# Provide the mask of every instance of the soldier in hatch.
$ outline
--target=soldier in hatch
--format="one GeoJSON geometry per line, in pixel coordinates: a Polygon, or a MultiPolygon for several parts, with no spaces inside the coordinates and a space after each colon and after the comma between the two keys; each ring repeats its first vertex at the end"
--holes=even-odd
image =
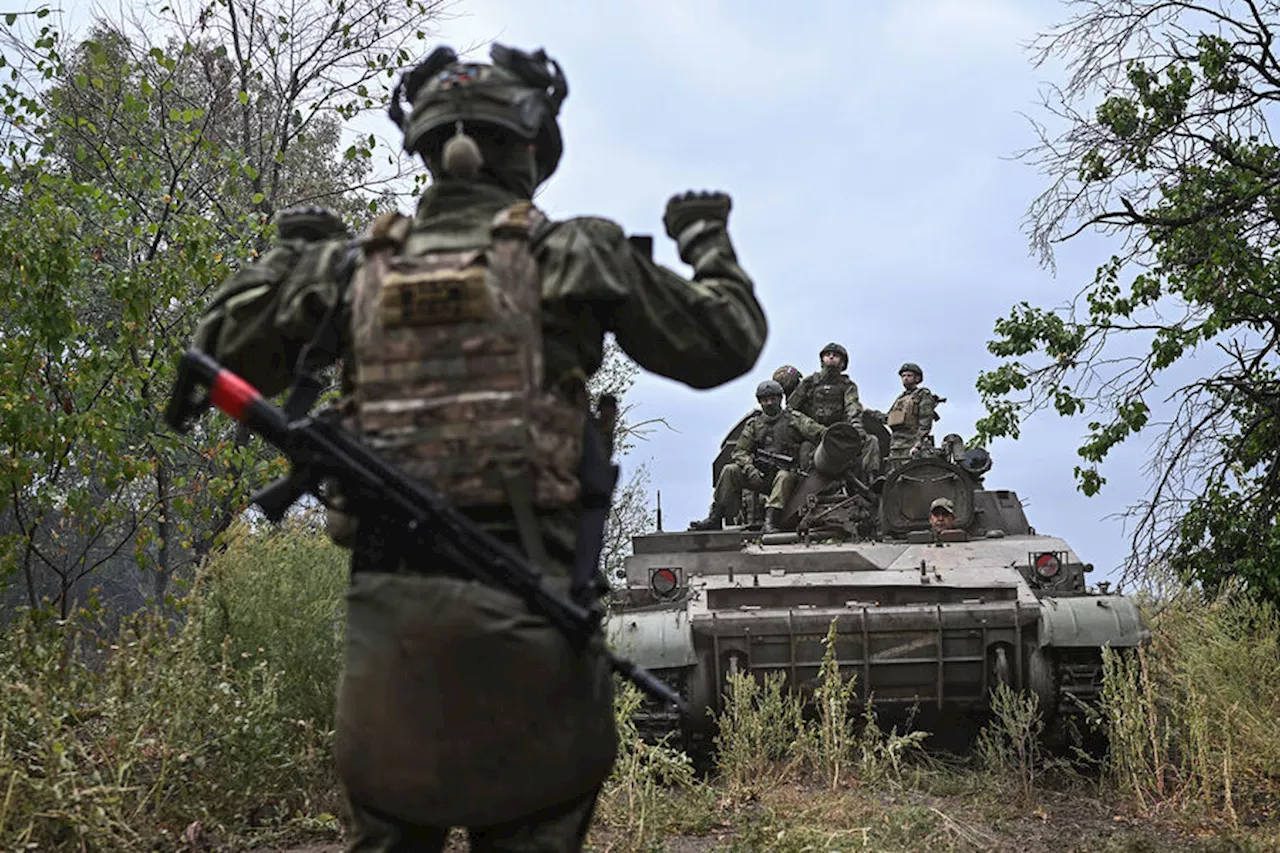
{"type": "Polygon", "coordinates": [[[929,516],[930,528],[935,534],[955,528],[954,504],[949,498],[937,498],[931,503],[929,516]]]}
{"type": "Polygon", "coordinates": [[[758,385],[756,395],[762,409],[743,428],[733,454],[733,461],[721,468],[708,518],[690,523],[690,530],[720,530],[725,518],[736,516],[740,507],[741,493],[744,488],[768,495],[762,533],[776,533],[779,514],[799,483],[800,476],[794,467],[802,442],[808,441],[816,445],[825,431],[822,426],[798,411],[782,409],[782,387],[777,381],[768,380],[758,385]]]}
{"type": "Polygon", "coordinates": [[[890,430],[890,446],[889,459],[891,467],[895,467],[923,453],[929,452],[933,446],[931,430],[933,424],[940,418],[936,410],[937,405],[944,401],[922,385],[923,372],[919,365],[914,363],[904,363],[899,371],[904,390],[894,401],[886,415],[886,424],[890,430]]]}
{"type": "MultiPolygon", "coordinates": [[[[601,364],[606,331],[640,367],[699,389],[726,384],[754,367],[767,335],[766,320],[726,229],[732,201],[722,193],[686,193],[670,198],[662,220],[693,280],[652,262],[613,221],[592,217],[549,221],[530,200],[556,169],[563,150],[557,115],[568,90],[559,66],[542,51],[531,54],[494,44],[491,64],[462,62],[449,47],[438,48],[396,84],[389,113],[402,132],[404,150],[422,157],[433,178],[411,217],[387,214],[354,242],[334,216],[318,210],[281,211],[276,246],[225,282],[200,320],[194,343],[270,397],[283,391],[305,345],[324,341],[317,364],[341,360],[343,425],[409,475],[430,481],[460,510],[539,567],[551,586],[590,602],[598,555],[588,521],[599,513],[585,501],[585,458],[593,437],[586,384],[601,364]]],[[[514,595],[468,578],[464,554],[363,515],[342,539],[352,551],[343,673],[335,713],[337,769],[352,820],[349,853],[439,853],[452,826],[468,827],[472,851],[579,851],[617,749],[611,667],[599,652],[602,636],[580,651],[514,595]]]]}
{"type": "Polygon", "coordinates": [[[788,398],[788,408],[807,415],[825,427],[840,422],[851,423],[861,439],[860,477],[868,484],[880,468],[880,447],[878,441],[868,436],[862,422],[863,407],[860,402],[857,386],[844,372],[848,365],[848,351],[841,345],[832,341],[820,350],[820,370],[803,378],[788,398]]]}

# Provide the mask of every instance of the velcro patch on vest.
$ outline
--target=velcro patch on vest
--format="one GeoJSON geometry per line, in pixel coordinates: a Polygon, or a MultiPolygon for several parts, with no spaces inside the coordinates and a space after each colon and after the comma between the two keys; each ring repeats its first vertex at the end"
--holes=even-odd
{"type": "Polygon", "coordinates": [[[389,270],[384,280],[380,296],[382,326],[388,329],[410,326],[452,324],[482,320],[494,315],[493,296],[488,285],[486,268],[477,266],[460,269],[442,269],[427,271],[389,270]]]}

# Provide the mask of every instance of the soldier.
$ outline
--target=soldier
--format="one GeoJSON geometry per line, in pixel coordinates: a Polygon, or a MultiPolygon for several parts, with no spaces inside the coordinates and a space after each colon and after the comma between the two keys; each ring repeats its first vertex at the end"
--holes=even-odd
{"type": "Polygon", "coordinates": [[[929,516],[930,528],[935,534],[955,528],[954,504],[949,498],[937,498],[931,503],[929,516]]]}
{"type": "Polygon", "coordinates": [[[783,391],[784,397],[784,401],[789,397],[801,381],[802,375],[798,369],[792,365],[786,364],[776,369],[771,378],[780,385],[783,391]]]}
{"type": "Polygon", "coordinates": [[[900,368],[899,373],[905,390],[896,398],[887,413],[886,424],[891,431],[889,461],[894,467],[932,448],[931,426],[940,418],[936,411],[937,404],[944,401],[922,385],[923,372],[919,365],[905,362],[900,368]]]}
{"type": "Polygon", "coordinates": [[[777,532],[778,516],[801,479],[794,467],[802,441],[809,441],[816,445],[821,439],[825,428],[800,412],[782,409],[782,387],[777,381],[767,380],[758,385],[756,395],[762,409],[743,428],[733,454],[733,460],[722,468],[715,487],[713,501],[707,518],[689,523],[690,530],[720,530],[724,519],[737,514],[743,488],[767,495],[763,533],[777,532]]]}
{"type": "MultiPolygon", "coordinates": [[[[313,209],[280,213],[278,245],[225,283],[200,321],[194,343],[270,396],[284,391],[304,345],[328,341],[316,363],[343,363],[341,410],[348,428],[406,472],[429,480],[461,510],[536,564],[559,590],[579,592],[580,547],[594,581],[597,555],[584,499],[591,434],[586,383],[602,362],[604,333],[612,331],[623,350],[643,368],[699,389],[726,383],[752,369],[766,340],[767,322],[726,230],[732,200],[722,193],[687,193],[670,198],[662,220],[693,280],[658,265],[611,220],[589,217],[550,222],[530,200],[557,167],[563,148],[556,116],[568,90],[555,60],[494,44],[490,64],[461,62],[449,47],[438,48],[398,82],[388,113],[404,133],[404,149],[423,158],[432,178],[412,217],[382,216],[353,244],[334,216],[313,209]]],[[[349,853],[440,852],[451,826],[467,827],[475,851],[579,851],[617,750],[611,672],[599,652],[602,636],[587,650],[575,651],[552,625],[510,593],[470,580],[456,567],[468,556],[361,517],[355,522],[344,668],[337,701],[335,754],[352,821],[349,853]]]]}
{"type": "Polygon", "coordinates": [[[805,377],[789,395],[788,408],[804,413],[825,427],[843,421],[853,425],[861,440],[861,474],[868,481],[878,472],[880,465],[880,447],[878,442],[868,436],[862,422],[863,407],[860,402],[857,386],[844,372],[848,365],[848,351],[841,345],[832,341],[820,350],[820,370],[805,377]]]}

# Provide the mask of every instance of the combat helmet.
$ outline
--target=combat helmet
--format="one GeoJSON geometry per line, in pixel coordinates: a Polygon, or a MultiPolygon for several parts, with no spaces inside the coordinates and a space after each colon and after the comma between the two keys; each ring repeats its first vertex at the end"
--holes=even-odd
{"type": "Polygon", "coordinates": [[[775,380],[765,380],[758,384],[756,391],[756,399],[773,396],[784,397],[782,385],[775,380]]]}
{"type": "Polygon", "coordinates": [[[539,185],[555,172],[563,151],[563,141],[556,118],[569,91],[559,64],[540,49],[533,54],[494,43],[490,52],[492,64],[460,61],[452,47],[438,46],[427,58],[401,77],[393,91],[388,114],[403,132],[403,150],[424,155],[442,146],[449,135],[462,132],[468,124],[495,126],[533,144],[539,185]],[[401,94],[411,107],[407,116],[401,102],[401,94]]]}
{"type": "Polygon", "coordinates": [[[820,361],[824,355],[829,352],[834,352],[842,358],[841,370],[847,369],[849,361],[848,352],[846,348],[838,343],[830,342],[821,349],[819,353],[820,361]]]}
{"type": "Polygon", "coordinates": [[[918,364],[909,362],[902,364],[898,372],[899,377],[902,373],[910,371],[915,373],[923,382],[923,371],[918,364]]]}
{"type": "Polygon", "coordinates": [[[794,365],[786,364],[776,369],[771,378],[782,387],[784,394],[790,395],[799,384],[802,378],[801,372],[794,365]]]}

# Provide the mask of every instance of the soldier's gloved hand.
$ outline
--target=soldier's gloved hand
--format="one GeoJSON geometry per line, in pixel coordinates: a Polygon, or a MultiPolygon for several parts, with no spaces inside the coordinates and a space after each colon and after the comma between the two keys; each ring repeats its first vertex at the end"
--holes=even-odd
{"type": "Polygon", "coordinates": [[[764,487],[766,479],[764,473],[753,466],[746,469],[744,472],[746,483],[749,487],[757,489],[764,487]]]}
{"type": "Polygon", "coordinates": [[[673,239],[679,240],[681,235],[691,226],[700,221],[723,224],[727,223],[732,204],[730,196],[721,192],[697,192],[691,191],[673,196],[668,200],[663,219],[667,235],[673,239]]]}

